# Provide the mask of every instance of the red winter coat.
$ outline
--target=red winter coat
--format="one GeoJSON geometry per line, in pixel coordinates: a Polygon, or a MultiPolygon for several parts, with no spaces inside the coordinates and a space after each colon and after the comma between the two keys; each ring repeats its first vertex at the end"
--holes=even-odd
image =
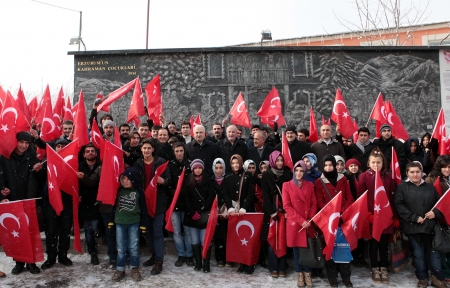
{"type": "Polygon", "coordinates": [[[301,189],[291,179],[291,181],[283,183],[283,194],[282,192],[283,207],[286,212],[287,218],[286,226],[287,240],[287,246],[292,247],[307,247],[307,240],[306,229],[303,229],[300,233],[298,232],[302,227],[302,223],[313,217],[317,212],[317,203],[313,184],[307,181],[303,181],[301,189]]]}
{"type": "MultiPolygon", "coordinates": [[[[360,175],[357,190],[357,195],[358,199],[367,189],[367,200],[368,208],[369,212],[373,214],[374,208],[375,177],[376,175],[373,170],[369,168],[368,170],[360,175]]],[[[386,192],[387,193],[392,211],[393,211],[394,219],[399,219],[393,206],[394,201],[395,183],[390,172],[386,172],[381,174],[381,178],[386,192]]],[[[394,232],[394,224],[382,231],[382,234],[390,234],[394,232]]],[[[371,226],[372,229],[372,223],[371,226]]]]}
{"type": "Polygon", "coordinates": [[[320,178],[316,179],[314,187],[315,187],[315,192],[317,200],[318,210],[322,209],[327,203],[341,191],[342,191],[342,196],[341,215],[354,201],[347,178],[342,174],[338,174],[337,183],[335,188],[323,174],[320,178]],[[332,198],[330,198],[324,186],[325,184],[332,198]]]}

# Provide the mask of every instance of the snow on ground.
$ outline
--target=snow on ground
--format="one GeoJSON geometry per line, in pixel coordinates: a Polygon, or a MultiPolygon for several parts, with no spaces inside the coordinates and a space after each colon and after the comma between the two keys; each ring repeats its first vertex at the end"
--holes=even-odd
{"type": "MultiPolygon", "coordinates": [[[[54,288],[59,287],[166,287],[174,288],[179,287],[212,287],[216,288],[223,287],[229,288],[278,287],[296,287],[297,275],[293,269],[293,258],[288,259],[288,263],[291,268],[287,271],[288,275],[285,279],[280,278],[274,279],[270,276],[268,271],[258,265],[253,275],[240,274],[236,272],[237,267],[229,268],[218,268],[212,256],[211,273],[197,272],[185,265],[179,268],[174,266],[177,256],[174,250],[172,241],[166,241],[166,252],[162,274],[155,276],[150,275],[151,267],[141,267],[142,281],[137,283],[132,280],[128,269],[126,278],[117,283],[110,280],[115,271],[108,268],[108,258],[105,252],[105,245],[99,245],[99,251],[100,265],[94,266],[90,264],[90,254],[79,254],[71,250],[69,257],[75,264],[69,268],[57,263],[51,268],[34,276],[26,270],[19,275],[15,276],[10,273],[16,263],[10,258],[6,257],[4,253],[0,252],[0,270],[7,273],[7,278],[0,278],[0,287],[37,287],[41,288],[46,287],[54,288]]],[[[352,268],[352,275],[351,279],[355,287],[416,287],[417,281],[412,267],[409,263],[400,273],[390,274],[390,285],[372,283],[370,270],[366,268],[352,268]]],[[[147,247],[141,247],[141,264],[149,258],[147,247]]],[[[329,287],[326,280],[314,279],[314,287],[329,287]]],[[[346,287],[340,282],[340,287],[346,287]]],[[[38,267],[43,263],[37,263],[38,267]]]]}

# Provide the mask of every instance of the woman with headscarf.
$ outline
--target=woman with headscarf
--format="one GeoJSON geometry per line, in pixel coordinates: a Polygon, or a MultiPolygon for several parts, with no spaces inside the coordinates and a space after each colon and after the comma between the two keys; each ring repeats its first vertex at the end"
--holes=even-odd
{"type": "MultiPolygon", "coordinates": [[[[337,172],[336,165],[336,160],[333,155],[327,154],[322,158],[324,169],[322,176],[315,181],[315,192],[319,211],[341,191],[342,193],[342,201],[340,213],[343,213],[354,201],[347,179],[344,175],[337,172]]],[[[351,274],[350,263],[335,263],[332,259],[327,261],[325,265],[327,273],[328,280],[331,287],[338,287],[338,272],[340,272],[343,282],[346,287],[354,287],[350,280],[351,274]]]]}
{"type": "MultiPolygon", "coordinates": [[[[276,150],[270,154],[269,159],[270,169],[263,173],[261,181],[264,202],[263,203],[264,218],[263,227],[261,234],[261,241],[267,241],[269,227],[271,220],[275,221],[279,220],[278,211],[284,216],[285,210],[284,212],[282,201],[282,184],[289,181],[292,179],[292,173],[288,167],[284,166],[284,159],[281,153],[276,150]]],[[[268,250],[269,270],[273,278],[286,277],[285,269],[286,265],[286,261],[285,256],[277,257],[272,247],[268,244],[268,250]]]]}
{"type": "MultiPolygon", "coordinates": [[[[235,154],[230,157],[230,162],[232,173],[225,175],[223,186],[223,198],[225,199],[225,203],[228,210],[228,217],[243,215],[248,212],[254,212],[254,205],[255,199],[252,174],[243,170],[243,161],[241,155],[235,154]]],[[[254,271],[254,265],[250,265],[240,264],[237,272],[251,275],[254,271]]]]}
{"type": "Polygon", "coordinates": [[[421,163],[423,167],[428,167],[429,165],[431,152],[428,148],[427,152],[421,149],[419,141],[419,139],[415,137],[410,137],[405,141],[404,145],[406,153],[407,158],[409,162],[417,161],[421,163]]]}
{"type": "Polygon", "coordinates": [[[315,154],[311,153],[306,153],[302,158],[302,159],[305,163],[307,167],[307,170],[305,174],[303,179],[314,184],[314,183],[322,174],[321,172],[317,170],[317,158],[315,154]]]}
{"type": "Polygon", "coordinates": [[[291,181],[283,183],[283,193],[282,197],[283,201],[283,207],[286,212],[287,218],[286,228],[287,236],[287,247],[293,247],[295,269],[298,274],[298,278],[297,287],[304,287],[305,285],[312,288],[313,284],[311,278],[311,274],[312,268],[300,265],[299,262],[299,247],[307,247],[307,229],[310,225],[309,221],[317,213],[317,203],[313,184],[303,179],[307,171],[306,163],[301,160],[294,164],[294,175],[291,181]]]}
{"type": "Polygon", "coordinates": [[[225,244],[227,232],[227,209],[222,210],[221,207],[226,207],[225,200],[223,196],[223,185],[225,176],[226,166],[224,160],[221,158],[216,158],[213,162],[213,166],[212,168],[214,175],[211,180],[212,184],[212,189],[218,198],[218,206],[220,210],[217,224],[216,229],[214,234],[215,248],[215,255],[218,267],[224,267],[226,259],[226,246],[225,244]]]}
{"type": "Polygon", "coordinates": [[[206,257],[203,261],[203,266],[202,263],[202,248],[206,231],[206,223],[201,220],[202,214],[210,211],[215,197],[215,195],[211,187],[211,183],[210,179],[205,172],[204,162],[199,159],[194,159],[190,165],[192,173],[187,178],[184,183],[187,187],[182,190],[186,208],[186,212],[184,222],[183,224],[188,227],[191,237],[191,241],[194,258],[196,262],[194,267],[195,271],[200,271],[203,267],[203,272],[206,273],[210,272],[210,258],[211,252],[209,247],[206,257]]]}
{"type": "MultiPolygon", "coordinates": [[[[254,180],[255,202],[255,212],[259,212],[263,213],[263,205],[264,201],[263,198],[263,194],[261,186],[261,182],[262,174],[267,171],[268,167],[270,167],[269,161],[264,160],[259,163],[259,169],[261,174],[256,175],[255,173],[253,178],[254,180]]],[[[267,269],[269,267],[266,263],[267,242],[261,239],[260,253],[258,263],[260,266],[267,269]]],[[[254,161],[252,160],[248,160],[244,162],[244,170],[245,168],[245,163],[249,161],[254,161]]]]}
{"type": "Polygon", "coordinates": [[[336,162],[337,163],[336,168],[338,172],[338,173],[346,175],[345,174],[346,171],[345,166],[346,163],[343,157],[338,155],[334,155],[336,162]]]}
{"type": "Polygon", "coordinates": [[[420,143],[420,150],[424,153],[428,153],[429,155],[429,160],[427,164],[423,168],[423,172],[427,174],[432,170],[436,159],[437,159],[438,155],[438,143],[436,139],[432,138],[430,133],[426,132],[422,137],[420,143]]]}
{"type": "MultiPolygon", "coordinates": [[[[434,185],[439,176],[439,183],[441,190],[442,194],[446,193],[446,192],[450,187],[450,155],[442,155],[437,158],[434,166],[425,181],[426,182],[432,185],[434,185]]],[[[441,253],[442,270],[445,278],[445,281],[448,282],[450,281],[450,253],[441,253]]],[[[449,225],[447,219],[441,217],[440,222],[443,224],[449,225]]]]}

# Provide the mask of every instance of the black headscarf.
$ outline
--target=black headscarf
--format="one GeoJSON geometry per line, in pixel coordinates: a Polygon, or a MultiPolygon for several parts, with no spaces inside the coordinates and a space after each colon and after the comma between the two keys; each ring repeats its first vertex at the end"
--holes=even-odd
{"type": "Polygon", "coordinates": [[[337,183],[338,173],[336,167],[336,160],[333,155],[329,154],[325,155],[322,160],[324,166],[325,166],[325,162],[330,161],[331,161],[332,164],[334,169],[330,172],[326,172],[324,169],[323,173],[324,177],[334,186],[336,187],[337,183]]]}

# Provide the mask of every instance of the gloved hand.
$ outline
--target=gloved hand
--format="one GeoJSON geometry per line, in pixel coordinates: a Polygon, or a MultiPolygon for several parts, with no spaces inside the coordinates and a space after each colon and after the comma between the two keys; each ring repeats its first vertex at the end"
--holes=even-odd
{"type": "Polygon", "coordinates": [[[195,221],[200,219],[201,217],[201,215],[196,211],[194,215],[190,218],[193,218],[191,219],[195,221]]]}
{"type": "Polygon", "coordinates": [[[278,220],[279,222],[279,218],[278,215],[273,216],[271,217],[273,221],[277,222],[278,220]]]}
{"type": "Polygon", "coordinates": [[[94,105],[97,106],[102,102],[102,99],[98,98],[94,101],[94,105]]]}
{"type": "Polygon", "coordinates": [[[109,222],[107,226],[108,229],[110,229],[114,226],[114,222],[109,222]]]}
{"type": "Polygon", "coordinates": [[[394,219],[393,222],[395,228],[399,228],[401,224],[400,225],[400,220],[396,219],[394,219]]]}
{"type": "Polygon", "coordinates": [[[275,120],[274,122],[274,126],[273,131],[276,132],[277,132],[278,128],[278,124],[275,120]]]}
{"type": "Polygon", "coordinates": [[[368,213],[367,218],[370,224],[373,224],[374,218],[374,217],[373,213],[369,212],[369,215],[368,213]]]}
{"type": "Polygon", "coordinates": [[[144,234],[146,233],[146,227],[144,226],[140,226],[140,229],[143,235],[144,234]]]}

